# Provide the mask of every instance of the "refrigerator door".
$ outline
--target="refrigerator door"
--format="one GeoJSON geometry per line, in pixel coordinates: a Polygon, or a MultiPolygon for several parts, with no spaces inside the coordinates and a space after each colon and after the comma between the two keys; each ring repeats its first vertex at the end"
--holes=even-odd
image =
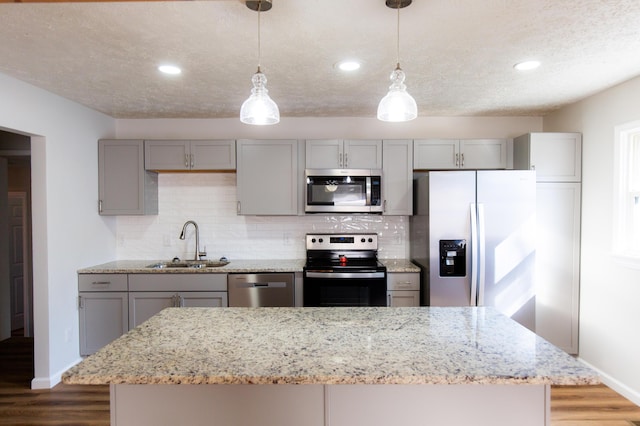
{"type": "Polygon", "coordinates": [[[535,330],[535,297],[534,274],[536,218],[536,194],[535,171],[477,171],[478,232],[480,249],[478,267],[481,278],[478,285],[478,294],[479,305],[495,306],[499,310],[531,330],[535,330]]]}
{"type": "Polygon", "coordinates": [[[428,304],[432,306],[473,306],[476,302],[475,294],[472,290],[471,274],[472,258],[471,226],[473,217],[472,206],[475,202],[475,188],[476,184],[475,171],[442,171],[444,172],[429,172],[429,241],[429,299],[428,304]]]}

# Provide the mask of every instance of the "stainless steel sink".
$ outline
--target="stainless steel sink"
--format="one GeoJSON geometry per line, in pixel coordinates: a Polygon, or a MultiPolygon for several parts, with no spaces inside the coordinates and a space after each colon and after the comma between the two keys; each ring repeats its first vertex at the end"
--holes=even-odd
{"type": "Polygon", "coordinates": [[[215,268],[224,266],[230,263],[227,261],[215,261],[211,260],[205,261],[175,261],[159,262],[151,264],[145,267],[154,269],[175,268],[189,268],[194,269],[211,268],[215,268]]]}

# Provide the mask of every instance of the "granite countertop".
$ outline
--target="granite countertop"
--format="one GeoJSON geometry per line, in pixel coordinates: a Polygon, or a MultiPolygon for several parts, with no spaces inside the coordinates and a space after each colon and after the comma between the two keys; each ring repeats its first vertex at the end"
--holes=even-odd
{"type": "Polygon", "coordinates": [[[383,307],[335,308],[168,308],[75,366],[63,375],[63,383],[71,384],[529,384],[583,385],[599,383],[598,374],[562,351],[492,308],[389,308],[383,307]]]}
{"type": "MultiPolygon", "coordinates": [[[[244,260],[231,260],[229,264],[221,267],[201,268],[197,269],[193,268],[149,268],[148,266],[162,261],[157,260],[119,260],[81,269],[76,272],[84,274],[113,273],[185,273],[247,273],[270,272],[302,272],[306,261],[305,259],[279,259],[267,260],[263,259],[253,260],[244,260]]],[[[399,259],[379,259],[387,268],[387,272],[420,272],[419,268],[407,260],[399,259]]]]}

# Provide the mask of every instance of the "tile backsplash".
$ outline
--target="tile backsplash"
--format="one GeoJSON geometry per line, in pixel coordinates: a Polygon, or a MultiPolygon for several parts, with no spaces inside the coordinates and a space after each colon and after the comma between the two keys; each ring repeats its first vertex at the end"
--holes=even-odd
{"type": "Polygon", "coordinates": [[[195,234],[193,226],[188,227],[185,240],[178,239],[184,223],[188,220],[193,220],[198,224],[200,232],[200,250],[206,246],[207,258],[216,259],[224,256],[230,259],[301,259],[305,257],[305,234],[312,232],[376,232],[379,236],[379,258],[408,258],[409,219],[405,216],[354,215],[254,216],[241,216],[236,214],[236,173],[161,173],[158,177],[159,214],[152,216],[117,216],[117,259],[170,259],[176,256],[182,259],[193,259],[195,249],[195,234]]]}

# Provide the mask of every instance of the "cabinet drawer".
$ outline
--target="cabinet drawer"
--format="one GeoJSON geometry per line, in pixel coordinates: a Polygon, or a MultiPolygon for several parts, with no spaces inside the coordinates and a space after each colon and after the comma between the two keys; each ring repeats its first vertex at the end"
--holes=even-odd
{"type": "Polygon", "coordinates": [[[78,274],[79,284],[79,291],[83,292],[102,291],[100,292],[111,291],[128,291],[128,285],[127,274],[78,274]]]}
{"type": "Polygon", "coordinates": [[[387,290],[419,290],[420,286],[419,273],[389,273],[387,276],[387,290]]]}
{"type": "Polygon", "coordinates": [[[173,292],[192,291],[227,291],[227,274],[211,273],[158,273],[154,274],[130,274],[129,279],[130,291],[169,291],[173,292]]]}

